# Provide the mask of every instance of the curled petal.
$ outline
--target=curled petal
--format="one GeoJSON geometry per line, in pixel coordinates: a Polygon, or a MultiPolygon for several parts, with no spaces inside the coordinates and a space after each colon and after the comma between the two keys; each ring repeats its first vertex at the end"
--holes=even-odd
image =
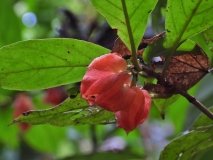
{"type": "Polygon", "coordinates": [[[135,97],[132,102],[130,106],[123,110],[114,113],[117,118],[117,127],[122,128],[128,133],[136,128],[136,126],[144,121],[148,116],[150,108],[151,102],[151,98],[146,94],[149,92],[145,92],[137,87],[133,87],[132,90],[134,90],[135,97]]]}
{"type": "Polygon", "coordinates": [[[127,65],[125,60],[117,54],[115,53],[109,53],[111,54],[106,54],[94,59],[90,65],[89,64],[89,68],[103,71],[111,72],[112,74],[114,73],[118,73],[126,70],[127,69],[127,65]]]}
{"type": "Polygon", "coordinates": [[[109,94],[111,93],[111,90],[106,91],[106,93],[102,94],[99,97],[98,96],[96,101],[98,105],[107,110],[115,112],[121,110],[125,109],[126,108],[131,105],[132,102],[135,97],[134,92],[129,86],[130,85],[124,85],[120,90],[113,95],[109,94]]]}
{"type": "MultiPolygon", "coordinates": [[[[104,102],[109,101],[110,99],[110,97],[112,97],[119,92],[120,92],[125,89],[123,89],[124,83],[129,80],[130,76],[128,73],[123,72],[119,73],[102,78],[100,78],[90,85],[84,93],[80,92],[82,93],[82,97],[86,99],[90,105],[98,105],[105,109],[112,111],[116,110],[109,107],[102,106],[104,102]]],[[[83,84],[86,84],[86,80],[88,79],[83,79],[83,84]]],[[[120,110],[120,108],[115,109],[118,110],[120,110]]]]}

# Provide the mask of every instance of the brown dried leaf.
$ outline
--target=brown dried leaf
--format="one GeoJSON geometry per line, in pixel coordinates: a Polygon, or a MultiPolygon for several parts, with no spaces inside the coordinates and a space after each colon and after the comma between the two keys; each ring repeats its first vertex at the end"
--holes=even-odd
{"type": "MultiPolygon", "coordinates": [[[[111,51],[112,53],[115,52],[119,54],[123,57],[125,58],[126,57],[131,57],[132,53],[130,51],[122,41],[120,38],[117,38],[114,43],[114,45],[112,51],[111,51]]],[[[140,59],[143,52],[143,49],[139,50],[138,49],[137,54],[140,59]]]]}
{"type": "Polygon", "coordinates": [[[117,38],[115,41],[114,46],[112,50],[112,52],[115,52],[119,54],[123,57],[124,56],[131,56],[131,53],[124,43],[122,41],[120,38],[117,38]]]}
{"type": "Polygon", "coordinates": [[[166,80],[171,84],[176,86],[176,88],[187,91],[189,89],[192,87],[202,79],[208,72],[209,66],[210,64],[208,56],[203,52],[201,48],[200,47],[202,54],[201,55],[187,54],[179,56],[173,56],[171,60],[168,68],[166,72],[166,80]]]}
{"type": "MultiPolygon", "coordinates": [[[[177,56],[173,56],[170,61],[170,63],[166,72],[166,81],[167,81],[169,85],[161,84],[161,82],[158,82],[158,84],[145,84],[144,88],[152,92],[164,94],[174,94],[176,93],[175,88],[179,88],[178,89],[187,91],[189,89],[199,82],[209,71],[208,71],[210,64],[209,58],[208,57],[202,49],[197,45],[196,47],[199,47],[200,53],[194,53],[196,54],[190,53],[177,56]]],[[[162,60],[162,65],[165,61],[165,57],[161,56],[162,60]]],[[[155,67],[160,65],[154,64],[154,65],[155,67]]]]}

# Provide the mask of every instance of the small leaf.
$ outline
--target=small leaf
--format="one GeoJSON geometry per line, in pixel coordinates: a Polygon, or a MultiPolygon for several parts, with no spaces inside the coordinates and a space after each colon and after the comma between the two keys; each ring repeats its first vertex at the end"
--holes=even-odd
{"type": "MultiPolygon", "coordinates": [[[[202,113],[195,121],[192,126],[191,129],[192,130],[193,130],[199,127],[208,126],[213,125],[213,121],[208,117],[204,114],[202,113]]],[[[208,109],[211,110],[209,111],[213,112],[213,107],[212,107],[208,109]]]]}
{"type": "Polygon", "coordinates": [[[153,99],[154,104],[155,104],[159,111],[163,120],[165,117],[165,113],[168,107],[172,104],[178,99],[180,98],[180,95],[173,95],[172,97],[165,99],[161,98],[157,99],[153,99]]]}
{"type": "MultiPolygon", "coordinates": [[[[135,45],[136,46],[133,47],[138,48],[140,42],[145,31],[148,18],[156,4],[157,0],[139,0],[135,1],[125,0],[127,9],[128,15],[130,22],[132,32],[135,45]]],[[[128,32],[124,15],[124,9],[123,9],[121,0],[106,0],[108,1],[100,0],[91,0],[91,2],[96,9],[106,18],[111,27],[116,29],[118,30],[118,34],[121,39],[127,47],[131,50],[130,42],[128,34],[128,32]]]]}
{"type": "Polygon", "coordinates": [[[200,151],[213,146],[213,139],[212,141],[213,133],[213,126],[210,126],[206,127],[202,127],[198,129],[187,132],[183,135],[180,136],[169,143],[164,149],[161,153],[160,158],[160,160],[167,160],[176,159],[185,160],[194,159],[193,157],[200,151]]]}
{"type": "Polygon", "coordinates": [[[44,40],[33,40],[25,41],[6,46],[0,49],[0,83],[1,87],[6,89],[21,90],[31,90],[48,88],[52,87],[76,82],[81,81],[86,70],[91,61],[95,58],[103,54],[109,53],[109,50],[100,46],[90,43],[78,40],[70,39],[48,39],[44,40]]]}
{"type": "Polygon", "coordinates": [[[116,122],[115,117],[113,113],[102,109],[99,107],[88,107],[88,103],[83,99],[78,96],[74,99],[69,98],[57,106],[56,107],[44,110],[30,111],[24,113],[13,121],[12,124],[21,122],[30,124],[34,125],[41,124],[50,124],[56,126],[66,126],[84,124],[105,124],[114,123],[116,122]]]}
{"type": "Polygon", "coordinates": [[[176,49],[177,46],[182,42],[188,38],[203,31],[212,26],[213,26],[213,20],[211,15],[213,14],[213,5],[212,1],[204,0],[182,1],[184,0],[168,0],[167,4],[166,13],[166,48],[172,48],[176,49]]]}

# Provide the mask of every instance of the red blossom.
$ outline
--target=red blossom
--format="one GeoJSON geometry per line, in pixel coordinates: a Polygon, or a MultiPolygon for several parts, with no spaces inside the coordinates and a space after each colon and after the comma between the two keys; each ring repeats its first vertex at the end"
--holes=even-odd
{"type": "Polygon", "coordinates": [[[117,125],[118,127],[122,128],[128,132],[134,129],[137,125],[141,123],[147,118],[149,111],[151,103],[151,99],[147,91],[142,90],[138,87],[130,87],[130,78],[131,76],[130,71],[127,71],[127,65],[125,60],[116,53],[110,53],[112,54],[107,54],[97,58],[93,60],[91,64],[88,67],[88,69],[82,81],[81,86],[81,96],[92,106],[96,105],[101,107],[107,110],[114,112],[118,120],[117,125]]]}
{"type": "MultiPolygon", "coordinates": [[[[22,114],[24,112],[26,112],[30,110],[33,110],[34,108],[32,101],[28,96],[22,93],[19,93],[16,97],[14,103],[13,102],[14,110],[14,118],[16,118],[22,114]]],[[[25,131],[29,129],[30,125],[25,123],[19,123],[19,126],[22,131],[25,131]]]]}

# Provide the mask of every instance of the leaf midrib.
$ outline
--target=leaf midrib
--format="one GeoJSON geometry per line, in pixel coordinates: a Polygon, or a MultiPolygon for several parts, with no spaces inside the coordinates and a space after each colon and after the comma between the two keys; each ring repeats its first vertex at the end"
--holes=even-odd
{"type": "Polygon", "coordinates": [[[87,66],[85,65],[76,65],[74,66],[60,66],[48,67],[34,68],[26,70],[17,71],[9,72],[0,72],[0,74],[10,74],[17,73],[28,72],[33,71],[44,70],[51,69],[66,68],[76,68],[74,67],[84,68],[87,66]]]}

